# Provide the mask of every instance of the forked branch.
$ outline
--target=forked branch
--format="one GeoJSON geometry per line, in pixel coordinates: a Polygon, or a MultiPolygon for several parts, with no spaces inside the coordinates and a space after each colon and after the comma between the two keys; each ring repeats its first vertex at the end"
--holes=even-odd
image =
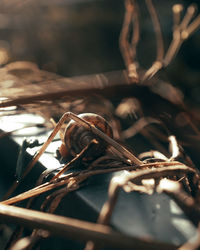
{"type": "Polygon", "coordinates": [[[173,37],[173,39],[166,54],[163,62],[163,66],[165,67],[169,65],[178,52],[183,42],[194,32],[200,27],[200,15],[198,15],[190,24],[190,22],[194,16],[196,11],[196,6],[192,4],[187,9],[187,11],[184,17],[180,23],[180,14],[183,8],[179,5],[175,5],[172,9],[174,17],[173,37]]]}

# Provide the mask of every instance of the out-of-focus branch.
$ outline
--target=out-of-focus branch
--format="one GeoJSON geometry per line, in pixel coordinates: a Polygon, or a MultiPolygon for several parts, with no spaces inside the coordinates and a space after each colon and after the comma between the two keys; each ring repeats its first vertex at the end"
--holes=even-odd
{"type": "Polygon", "coordinates": [[[139,40],[139,24],[138,11],[138,7],[135,0],[125,0],[125,9],[126,9],[125,13],[124,20],[119,40],[120,49],[128,72],[128,75],[132,83],[133,82],[138,81],[138,76],[136,68],[135,58],[136,54],[136,50],[137,44],[139,40]],[[133,33],[132,37],[131,42],[129,42],[129,38],[131,26],[132,22],[133,24],[133,33]]]}
{"type": "Polygon", "coordinates": [[[118,248],[127,249],[133,249],[133,245],[137,249],[147,249],[150,243],[156,249],[178,249],[172,245],[159,243],[149,240],[132,237],[119,233],[111,229],[110,227],[93,223],[88,222],[70,218],[32,210],[28,209],[11,206],[0,204],[0,216],[1,222],[8,222],[15,223],[31,228],[40,228],[49,231],[52,235],[56,235],[82,241],[91,239],[98,243],[104,242],[106,245],[113,246],[118,248]]]}
{"type": "Polygon", "coordinates": [[[173,29],[176,29],[180,23],[181,17],[181,13],[183,9],[183,5],[181,4],[175,4],[175,6],[174,4],[172,8],[173,14],[173,21],[174,25],[173,29]]]}
{"type": "Polygon", "coordinates": [[[167,194],[175,200],[176,202],[184,212],[188,218],[192,221],[195,226],[196,226],[199,224],[200,220],[200,208],[196,205],[195,200],[184,191],[183,191],[179,182],[171,181],[173,180],[164,179],[162,180],[161,180],[157,188],[158,193],[159,192],[163,192],[167,194]]]}
{"type": "Polygon", "coordinates": [[[157,17],[156,11],[153,5],[151,0],[146,0],[146,3],[152,18],[157,39],[157,56],[156,60],[147,72],[144,74],[143,81],[152,78],[160,69],[169,65],[178,52],[183,42],[193,33],[200,27],[200,15],[198,15],[191,23],[191,21],[194,16],[196,11],[196,7],[194,4],[190,5],[187,9],[187,11],[182,21],[180,21],[181,17],[180,18],[181,11],[182,13],[183,6],[179,4],[174,5],[172,9],[173,13],[173,19],[174,23],[173,28],[173,39],[167,51],[165,56],[162,55],[164,54],[163,41],[159,21],[157,17]]]}
{"type": "Polygon", "coordinates": [[[152,2],[152,0],[146,0],[146,3],[152,20],[154,29],[156,36],[157,54],[156,60],[155,61],[151,67],[147,70],[143,78],[143,81],[153,77],[162,67],[164,65],[162,65],[164,54],[164,46],[162,34],[159,20],[157,14],[156,10],[152,2]]]}
{"type": "Polygon", "coordinates": [[[197,237],[196,235],[195,239],[192,239],[187,242],[180,247],[179,250],[199,250],[200,248],[200,223],[198,226],[197,237]]]}
{"type": "Polygon", "coordinates": [[[187,10],[186,14],[180,23],[181,24],[178,24],[179,20],[179,16],[182,9],[179,5],[175,5],[172,9],[174,17],[174,21],[175,21],[173,29],[173,39],[165,56],[163,63],[164,67],[168,66],[169,64],[173,59],[176,55],[182,44],[193,32],[199,28],[200,24],[200,16],[197,16],[195,20],[190,24],[189,24],[191,20],[194,16],[195,15],[196,7],[195,5],[190,5],[187,10]]]}
{"type": "MultiPolygon", "coordinates": [[[[109,198],[107,202],[104,205],[99,216],[98,222],[102,224],[108,224],[110,221],[111,216],[116,202],[119,189],[125,187],[129,181],[135,182],[140,181],[146,179],[155,178],[159,178],[167,176],[174,176],[180,174],[178,173],[183,173],[194,172],[194,169],[192,169],[182,164],[182,166],[174,165],[176,166],[170,166],[170,162],[168,162],[169,166],[153,168],[154,169],[146,169],[135,171],[122,173],[121,175],[113,178],[110,183],[108,194],[109,194],[109,198]]],[[[149,166],[148,162],[147,164],[143,164],[143,166],[149,166]]],[[[153,167],[156,163],[152,163],[151,166],[153,167]]],[[[163,161],[158,164],[163,165],[163,161]]]]}

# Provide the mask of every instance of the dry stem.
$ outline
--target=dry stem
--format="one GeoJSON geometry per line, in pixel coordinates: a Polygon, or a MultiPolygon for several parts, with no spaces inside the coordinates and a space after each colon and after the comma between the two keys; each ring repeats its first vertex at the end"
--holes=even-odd
{"type": "Polygon", "coordinates": [[[135,0],[125,0],[125,4],[126,12],[125,10],[124,22],[121,31],[119,42],[122,55],[128,72],[128,75],[133,82],[138,81],[138,76],[136,68],[135,58],[136,54],[136,47],[139,40],[139,27],[138,8],[135,0]],[[129,43],[129,39],[131,24],[132,21],[133,23],[133,33],[131,43],[129,43]]]}
{"type": "Polygon", "coordinates": [[[1,222],[10,222],[15,223],[31,228],[40,228],[49,231],[53,235],[58,235],[67,238],[78,240],[87,240],[91,239],[98,243],[103,242],[108,245],[125,249],[132,249],[134,245],[138,249],[147,249],[151,243],[152,249],[177,249],[173,245],[160,243],[149,240],[136,238],[124,235],[113,230],[110,227],[87,222],[79,220],[51,214],[36,211],[28,209],[21,208],[0,204],[0,214],[1,222]]]}

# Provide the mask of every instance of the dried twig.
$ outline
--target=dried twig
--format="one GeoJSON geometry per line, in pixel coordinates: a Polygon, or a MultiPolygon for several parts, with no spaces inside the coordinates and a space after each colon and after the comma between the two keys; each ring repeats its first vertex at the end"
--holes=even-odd
{"type": "Polygon", "coordinates": [[[106,169],[102,169],[86,171],[82,171],[74,173],[71,173],[67,175],[64,177],[48,182],[47,182],[25,192],[11,198],[0,202],[0,204],[6,204],[8,205],[16,203],[29,198],[34,197],[41,194],[54,189],[58,187],[63,187],[61,186],[65,185],[71,181],[75,181],[76,176],[78,176],[81,178],[88,178],[91,176],[99,174],[110,173],[123,170],[132,170],[135,168],[132,166],[126,166],[122,167],[106,169]]]}
{"type": "Polygon", "coordinates": [[[0,214],[1,222],[10,222],[15,223],[31,228],[40,228],[49,231],[53,235],[57,235],[81,241],[82,240],[87,240],[91,239],[98,243],[103,242],[108,245],[125,249],[132,249],[134,245],[138,249],[147,249],[148,246],[151,245],[153,249],[178,249],[174,246],[169,244],[164,244],[147,239],[141,239],[124,235],[113,230],[109,227],[79,220],[51,214],[36,211],[28,209],[21,208],[0,204],[0,214]]]}
{"type": "Polygon", "coordinates": [[[197,207],[195,200],[185,192],[183,191],[179,182],[175,182],[167,179],[162,179],[164,180],[161,180],[157,188],[157,192],[164,192],[174,199],[178,205],[179,205],[186,215],[193,223],[196,227],[199,223],[200,221],[200,209],[198,205],[197,207]]]}
{"type": "Polygon", "coordinates": [[[157,17],[156,11],[153,5],[151,0],[146,0],[147,6],[151,15],[157,39],[157,56],[156,60],[151,67],[144,75],[143,77],[143,81],[152,78],[160,69],[169,65],[172,60],[176,55],[182,44],[188,37],[200,27],[200,15],[197,16],[195,20],[191,23],[190,22],[191,20],[194,16],[196,10],[196,6],[194,5],[190,5],[187,10],[186,14],[180,23],[180,14],[183,8],[182,5],[178,4],[179,5],[174,5],[172,9],[173,13],[174,20],[173,33],[173,39],[166,53],[165,58],[164,55],[163,41],[162,37],[159,21],[157,17]]]}
{"type": "Polygon", "coordinates": [[[132,172],[130,172],[126,174],[122,174],[121,176],[115,177],[112,179],[109,187],[109,199],[104,205],[101,212],[99,217],[98,222],[104,224],[108,224],[110,220],[111,215],[115,205],[118,192],[119,188],[123,187],[125,185],[130,181],[134,181],[134,182],[152,178],[159,178],[167,176],[175,176],[181,173],[190,173],[188,172],[195,173],[194,169],[192,169],[182,164],[182,166],[170,166],[162,167],[154,169],[146,169],[138,171],[132,172]]]}
{"type": "MultiPolygon", "coordinates": [[[[49,101],[58,99],[60,100],[63,98],[74,97],[74,98],[87,96],[88,98],[91,94],[95,95],[101,95],[105,97],[121,97],[124,95],[130,94],[130,88],[132,88],[128,79],[127,73],[124,69],[120,71],[116,71],[99,74],[68,78],[61,77],[57,79],[53,80],[47,80],[40,83],[42,91],[33,93],[33,91],[30,91],[32,84],[22,87],[20,95],[18,95],[19,89],[17,89],[17,92],[14,97],[10,95],[10,90],[4,95],[8,98],[5,100],[0,102],[0,107],[6,107],[24,105],[38,103],[41,105],[40,101],[49,101]]],[[[11,89],[12,93],[15,91],[11,89]]]]}
{"type": "Polygon", "coordinates": [[[190,5],[187,10],[186,14],[180,23],[179,17],[181,10],[182,12],[182,7],[179,6],[181,5],[175,5],[172,10],[173,10],[174,16],[174,20],[173,35],[173,39],[166,54],[164,59],[163,64],[166,68],[175,56],[180,48],[182,44],[193,32],[199,28],[200,24],[200,16],[196,17],[196,18],[190,25],[189,23],[190,21],[193,17],[195,13],[196,8],[194,5],[190,5]]]}
{"type": "Polygon", "coordinates": [[[146,126],[148,126],[150,124],[155,123],[160,124],[162,123],[158,120],[150,117],[143,117],[141,118],[131,126],[127,129],[122,132],[122,138],[126,139],[134,136],[141,130],[146,126]]]}
{"type": "Polygon", "coordinates": [[[121,31],[119,42],[122,55],[128,72],[128,75],[133,83],[138,81],[138,76],[136,68],[135,58],[136,54],[136,47],[139,40],[139,24],[138,11],[138,7],[135,0],[125,0],[125,4],[126,12],[125,10],[124,22],[121,31]],[[131,26],[132,21],[133,23],[133,33],[131,43],[129,43],[129,38],[131,26]]]}
{"type": "Polygon", "coordinates": [[[152,0],[146,0],[146,2],[153,24],[154,30],[155,30],[157,46],[157,56],[155,61],[151,67],[147,70],[143,77],[143,81],[144,81],[151,78],[162,68],[162,64],[164,55],[164,47],[162,34],[159,20],[157,14],[156,10],[153,5],[152,0]]]}
{"type": "MultiPolygon", "coordinates": [[[[109,224],[114,209],[117,201],[118,195],[120,188],[122,188],[126,191],[127,190],[127,186],[130,181],[133,182],[141,181],[141,180],[153,178],[159,178],[167,176],[174,176],[180,173],[187,173],[194,172],[194,169],[192,169],[182,164],[181,166],[174,166],[162,167],[154,169],[147,169],[136,171],[129,172],[125,172],[120,176],[114,177],[111,181],[109,186],[108,195],[109,197],[107,201],[103,206],[101,211],[97,222],[100,224],[104,224],[105,225],[109,224]]],[[[96,249],[95,244],[90,242],[86,245],[86,250],[92,250],[96,249]]]]}

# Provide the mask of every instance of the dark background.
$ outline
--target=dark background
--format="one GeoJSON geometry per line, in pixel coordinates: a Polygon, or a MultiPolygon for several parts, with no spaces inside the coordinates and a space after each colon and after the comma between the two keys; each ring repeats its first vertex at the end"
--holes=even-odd
{"type": "MultiPolygon", "coordinates": [[[[97,73],[116,70],[125,68],[118,46],[118,40],[124,14],[124,2],[121,0],[106,0],[86,1],[82,0],[44,1],[15,1],[17,0],[7,1],[3,0],[1,4],[0,11],[0,53],[7,53],[2,57],[0,54],[0,62],[2,65],[9,62],[20,60],[27,60],[37,63],[41,69],[52,71],[64,76],[72,76],[97,73]]],[[[188,99],[200,105],[199,67],[200,49],[200,32],[198,31],[182,45],[181,49],[176,58],[163,73],[167,80],[170,80],[172,84],[181,88],[188,99]]],[[[146,8],[145,1],[139,1],[141,34],[137,52],[138,54],[138,59],[141,68],[148,68],[155,58],[155,37],[150,17],[146,8]]],[[[166,51],[172,38],[172,29],[173,21],[171,8],[174,3],[181,3],[185,5],[184,13],[187,7],[192,1],[163,1],[155,0],[154,3],[158,12],[164,37],[165,47],[166,51]]],[[[195,4],[199,5],[198,0],[195,4]]]]}

